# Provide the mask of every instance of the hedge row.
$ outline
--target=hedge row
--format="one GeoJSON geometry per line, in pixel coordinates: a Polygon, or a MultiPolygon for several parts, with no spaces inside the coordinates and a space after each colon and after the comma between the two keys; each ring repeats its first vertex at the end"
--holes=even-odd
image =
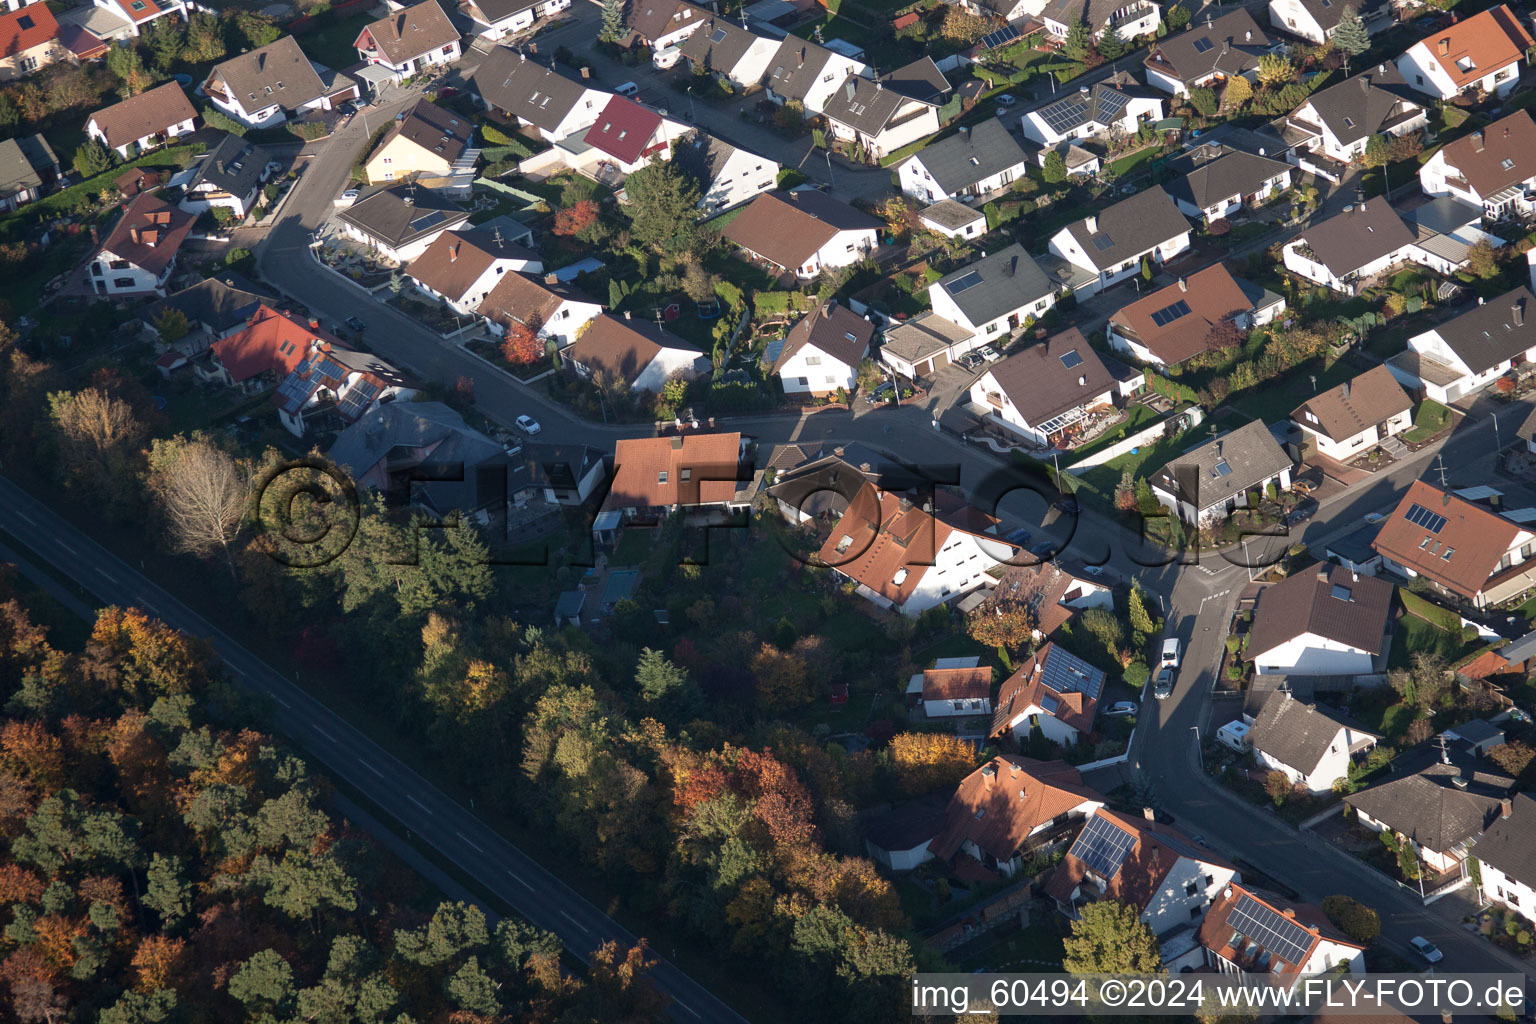
{"type": "Polygon", "coordinates": [[[1406,611],[1448,633],[1459,634],[1462,628],[1460,616],[1455,612],[1445,608],[1405,589],[1400,588],[1398,594],[1406,611]]]}

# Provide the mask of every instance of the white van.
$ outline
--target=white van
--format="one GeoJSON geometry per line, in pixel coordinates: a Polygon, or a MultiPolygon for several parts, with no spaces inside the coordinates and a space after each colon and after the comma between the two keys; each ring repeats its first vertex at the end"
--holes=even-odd
{"type": "Polygon", "coordinates": [[[614,88],[614,92],[619,95],[624,97],[633,98],[637,95],[639,90],[637,84],[631,80],[618,85],[614,88]]]}
{"type": "Polygon", "coordinates": [[[653,56],[652,65],[657,69],[670,69],[677,64],[681,56],[680,48],[675,45],[669,45],[658,51],[653,56]]]}
{"type": "Polygon", "coordinates": [[[1178,638],[1168,638],[1163,642],[1160,666],[1173,669],[1178,669],[1181,653],[1181,646],[1178,638]]]}

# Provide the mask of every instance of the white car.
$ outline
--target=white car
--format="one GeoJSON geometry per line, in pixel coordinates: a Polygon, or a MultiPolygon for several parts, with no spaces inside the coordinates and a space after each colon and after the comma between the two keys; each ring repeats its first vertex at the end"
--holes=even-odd
{"type": "Polygon", "coordinates": [[[1104,717],[1127,717],[1135,714],[1136,710],[1136,703],[1129,701],[1120,701],[1115,703],[1103,712],[1104,717]]]}
{"type": "Polygon", "coordinates": [[[344,206],[350,206],[359,198],[360,192],[356,189],[348,189],[342,193],[335,201],[335,205],[344,206]]]}
{"type": "Polygon", "coordinates": [[[1178,669],[1181,653],[1181,646],[1178,638],[1167,638],[1163,643],[1160,661],[1160,666],[1171,669],[1178,669]]]}
{"type": "Polygon", "coordinates": [[[681,56],[680,48],[675,45],[669,45],[656,52],[652,59],[653,66],[657,69],[664,70],[674,67],[678,62],[681,56]]]}
{"type": "Polygon", "coordinates": [[[1441,951],[1432,943],[1421,936],[1415,936],[1410,939],[1410,945],[1428,962],[1432,964],[1440,962],[1443,958],[1441,951]]]}
{"type": "Polygon", "coordinates": [[[1002,354],[997,349],[991,345],[983,345],[975,351],[988,363],[996,362],[1002,358],[1002,354]]]}
{"type": "Polygon", "coordinates": [[[526,434],[531,436],[539,434],[542,428],[538,422],[528,415],[519,415],[516,420],[516,425],[526,434]]]}

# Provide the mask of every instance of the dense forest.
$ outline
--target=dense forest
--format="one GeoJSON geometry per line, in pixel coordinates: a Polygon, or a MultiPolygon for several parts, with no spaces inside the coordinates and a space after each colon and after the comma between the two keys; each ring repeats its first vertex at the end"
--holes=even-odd
{"type": "Polygon", "coordinates": [[[0,1001],[7,1019],[23,1022],[97,1021],[108,1024],[172,1021],[445,1022],[476,1024],[505,1021],[576,1023],[662,1021],[664,1001],[646,979],[647,950],[602,947],[583,977],[565,970],[555,937],[512,918],[492,925],[473,905],[430,903],[419,879],[322,808],[323,785],[281,744],[253,729],[216,726],[200,710],[206,700],[238,717],[242,700],[221,682],[216,661],[204,646],[133,610],[104,609],[78,655],[56,650],[19,600],[8,568],[0,567],[0,684],[7,700],[0,730],[0,829],[8,848],[0,863],[0,1001]]]}

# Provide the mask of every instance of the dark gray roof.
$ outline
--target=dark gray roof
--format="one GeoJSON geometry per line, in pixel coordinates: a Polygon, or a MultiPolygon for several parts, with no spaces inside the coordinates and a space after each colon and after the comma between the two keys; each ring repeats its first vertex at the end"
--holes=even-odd
{"type": "Polygon", "coordinates": [[[1305,774],[1311,774],[1345,725],[1328,714],[1283,692],[1276,691],[1269,695],[1254,723],[1250,736],[1254,748],[1305,774]]]}
{"type": "Polygon", "coordinates": [[[1026,162],[1026,153],[999,119],[989,118],[970,128],[961,128],[958,133],[926,147],[908,159],[919,161],[946,194],[955,194],[978,181],[1006,169],[1026,162]]]}
{"type": "Polygon", "coordinates": [[[938,224],[949,230],[956,231],[979,220],[985,220],[984,213],[955,200],[946,198],[919,211],[919,217],[938,224]]]}
{"type": "Polygon", "coordinates": [[[1380,529],[1380,524],[1366,524],[1341,537],[1328,542],[1325,553],[1331,557],[1337,557],[1343,562],[1363,565],[1378,557],[1372,546],[1380,529]]]}
{"type": "Polygon", "coordinates": [[[156,302],[143,311],[143,318],[151,322],[165,309],[173,308],[182,312],[191,324],[203,323],[218,334],[248,320],[263,302],[272,303],[277,301],[274,295],[256,290],[259,286],[232,272],[225,272],[218,277],[206,279],[156,302]]]}
{"type": "Polygon", "coordinates": [[[883,475],[891,471],[889,461],[861,445],[849,444],[832,453],[797,463],[781,471],[767,491],[773,498],[806,515],[842,514],[867,483],[881,484],[883,475]]]}
{"type": "Polygon", "coordinates": [[[1052,293],[1053,286],[1021,244],[1016,243],[965,266],[940,279],[935,286],[945,292],[974,325],[979,326],[1012,312],[1052,293]]]}
{"type": "Polygon", "coordinates": [[[834,56],[833,52],[806,39],[791,35],[786,37],[769,63],[764,80],[764,86],[781,98],[803,102],[830,59],[834,56]]]}
{"type": "Polygon", "coordinates": [[[1068,25],[1080,21],[1096,31],[1100,28],[1118,11],[1127,6],[1123,0],[1053,0],[1043,8],[1041,16],[1068,25]]]}
{"type": "Polygon", "coordinates": [[[715,72],[728,73],[739,63],[759,37],[728,18],[712,18],[678,44],[681,55],[694,63],[703,63],[715,72]]]}
{"type": "Polygon", "coordinates": [[[1342,278],[1368,264],[1413,242],[1416,237],[1384,199],[1375,199],[1306,229],[1300,236],[1311,250],[1315,261],[1323,264],[1337,277],[1342,278]]]}
{"type": "Polygon", "coordinates": [[[1512,779],[1466,765],[1435,763],[1411,775],[1394,779],[1346,796],[1345,802],[1392,829],[1414,840],[1427,849],[1443,853],[1483,832],[1498,815],[1501,801],[1513,785],[1512,779]]]}
{"type": "Polygon", "coordinates": [[[1038,426],[1113,389],[1114,379],[1077,327],[1071,327],[992,365],[990,372],[1017,411],[1031,424],[1038,426]]]}
{"type": "Polygon", "coordinates": [[[1464,741],[1475,744],[1485,742],[1491,739],[1498,739],[1502,741],[1504,734],[1503,730],[1487,721],[1482,719],[1474,719],[1445,731],[1449,733],[1454,733],[1456,737],[1464,741]]]}
{"type": "Polygon", "coordinates": [[[1411,109],[1422,109],[1421,104],[1394,64],[1384,64],[1313,94],[1308,100],[1326,126],[1344,146],[1378,132],[1387,124],[1411,109]]]}
{"type": "Polygon", "coordinates": [[[262,173],[271,158],[265,149],[248,143],[241,137],[225,134],[224,138],[202,158],[185,188],[188,193],[204,182],[213,185],[243,199],[260,183],[262,173]]]}
{"type": "Polygon", "coordinates": [[[468,214],[452,201],[441,197],[431,190],[406,184],[398,184],[379,189],[363,196],[339,214],[339,218],[395,248],[437,232],[453,228],[467,220],[468,214]]]}
{"type": "Polygon", "coordinates": [[[1170,239],[1190,231],[1189,222],[1162,187],[1155,186],[1098,212],[1094,231],[1090,231],[1087,219],[1074,222],[1066,227],[1094,265],[1101,270],[1113,269],[1170,239]]]}
{"type": "Polygon", "coordinates": [[[428,460],[437,465],[463,464],[466,479],[412,485],[414,494],[441,513],[453,508],[469,509],[482,506],[474,496],[476,484],[472,468],[503,453],[502,446],[467,425],[458,413],[439,402],[394,402],[375,407],[342,432],[327,455],[356,479],[384,461],[386,468],[406,468],[428,460]]]}
{"type": "Polygon", "coordinates": [[[925,55],[917,60],[878,77],[880,82],[888,89],[913,99],[933,104],[941,104],[952,87],[930,56],[925,55]]]}
{"type": "Polygon", "coordinates": [[[513,115],[539,128],[554,131],[584,94],[589,85],[564,69],[549,63],[526,59],[525,55],[504,46],[494,47],[471,76],[472,88],[489,105],[513,115]]]}
{"type": "Polygon", "coordinates": [[[1291,461],[1262,421],[1254,420],[1170,461],[1158,472],[1152,481],[1166,492],[1179,496],[1202,510],[1257,485],[1291,466],[1291,461]]]}
{"type": "Polygon", "coordinates": [[[948,791],[939,791],[897,806],[870,819],[866,827],[866,839],[875,847],[888,852],[910,850],[936,837],[944,828],[947,818],[947,805],[954,795],[948,791]]]}
{"type": "Polygon", "coordinates": [[[12,196],[27,189],[39,188],[44,182],[43,172],[53,175],[57,174],[57,158],[43,135],[36,134],[0,140],[0,198],[12,196]]]}
{"type": "Polygon", "coordinates": [[[1198,148],[1170,162],[1170,169],[1184,176],[1167,183],[1166,188],[1175,199],[1181,198],[1203,210],[1235,196],[1253,194],[1264,182],[1290,171],[1290,165],[1280,161],[1217,145],[1211,145],[1198,148]]]}
{"type": "Polygon", "coordinates": [[[884,88],[882,84],[857,75],[849,75],[827,99],[823,113],[829,118],[866,135],[877,136],[890,121],[899,107],[910,99],[894,90],[884,88]]]}
{"type": "Polygon", "coordinates": [[[1246,9],[1239,7],[1209,22],[1192,23],[1184,31],[1158,42],[1144,65],[1185,83],[1219,72],[1229,78],[1257,68],[1259,56],[1270,51],[1273,44],[1246,9]]]}
{"type": "Polygon", "coordinates": [[[1436,332],[1473,373],[1480,373],[1536,345],[1536,298],[1528,287],[1522,286],[1470,309],[1457,317],[1434,328],[1436,332]]]}
{"type": "Polygon", "coordinates": [[[1395,588],[1388,582],[1371,576],[1357,576],[1344,567],[1321,564],[1318,572],[1306,571],[1264,588],[1259,593],[1247,645],[1248,657],[1256,657],[1307,632],[1358,649],[1374,653],[1380,650],[1395,588]]]}
{"type": "Polygon", "coordinates": [[[1227,122],[1202,132],[1200,139],[1189,142],[1185,148],[1195,149],[1210,143],[1258,155],[1279,158],[1289,147],[1276,129],[1270,123],[1249,128],[1227,122]]]}
{"type": "Polygon", "coordinates": [[[1427,203],[1403,214],[1403,220],[1407,223],[1417,225],[1439,234],[1449,234],[1481,221],[1483,213],[1482,208],[1452,196],[1440,196],[1427,203]]]}
{"type": "Polygon", "coordinates": [[[530,487],[539,488],[545,487],[574,490],[588,473],[605,459],[604,452],[594,447],[582,444],[525,443],[499,456],[494,456],[481,465],[506,465],[508,469],[508,493],[513,495],[530,487]]]}
{"type": "Polygon", "coordinates": [[[1493,867],[1508,877],[1529,886],[1536,886],[1536,799],[1522,792],[1511,799],[1509,816],[1497,818],[1476,841],[1471,852],[1479,861],[1493,867]]]}
{"type": "Polygon", "coordinates": [[[1076,128],[1089,123],[1107,125],[1120,118],[1130,98],[1156,97],[1158,95],[1143,87],[1129,72],[1118,72],[1107,79],[1090,87],[1084,86],[1032,113],[1042,120],[1059,136],[1071,136],[1076,128]]]}
{"type": "Polygon", "coordinates": [[[1513,663],[1526,661],[1536,657],[1536,630],[1517,638],[1498,650],[1500,656],[1513,663]]]}
{"type": "Polygon", "coordinates": [[[536,6],[539,0],[475,0],[475,4],[486,17],[493,22],[505,19],[536,6]]]}

